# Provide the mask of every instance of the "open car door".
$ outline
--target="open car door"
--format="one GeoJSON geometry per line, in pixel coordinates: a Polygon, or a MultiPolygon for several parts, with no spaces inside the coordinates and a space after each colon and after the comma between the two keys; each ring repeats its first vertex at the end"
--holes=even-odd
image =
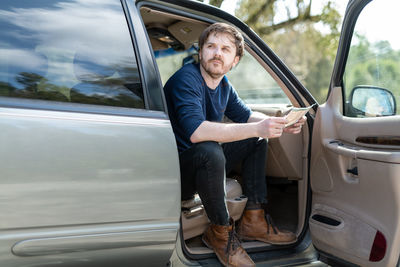
{"type": "Polygon", "coordinates": [[[312,209],[309,222],[312,239],[315,246],[321,253],[321,258],[334,266],[341,263],[363,266],[398,266],[400,250],[400,167],[400,118],[398,110],[400,99],[400,59],[398,55],[400,47],[392,36],[400,17],[390,10],[396,10],[397,1],[374,1],[356,0],[349,3],[344,20],[341,38],[327,102],[319,107],[315,120],[312,141],[310,173],[312,193],[312,209]],[[384,32],[393,33],[385,36],[384,32]]]}

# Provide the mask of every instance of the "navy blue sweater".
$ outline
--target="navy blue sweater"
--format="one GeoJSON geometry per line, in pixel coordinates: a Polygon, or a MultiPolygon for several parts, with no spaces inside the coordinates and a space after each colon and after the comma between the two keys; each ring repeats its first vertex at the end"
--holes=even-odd
{"type": "Polygon", "coordinates": [[[251,111],[238,96],[236,92],[225,76],[215,90],[209,88],[201,75],[199,64],[187,64],[175,73],[167,82],[164,87],[165,95],[168,107],[168,111],[177,143],[179,152],[181,153],[192,146],[190,138],[193,133],[203,121],[221,122],[224,114],[233,121],[239,123],[246,123],[251,113],[251,111]]]}

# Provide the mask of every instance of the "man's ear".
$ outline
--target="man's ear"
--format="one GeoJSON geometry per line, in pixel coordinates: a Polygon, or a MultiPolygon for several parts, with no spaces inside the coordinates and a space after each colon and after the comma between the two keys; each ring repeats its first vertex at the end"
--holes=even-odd
{"type": "Polygon", "coordinates": [[[240,59],[239,56],[235,56],[232,66],[233,67],[235,67],[238,63],[240,59]]]}

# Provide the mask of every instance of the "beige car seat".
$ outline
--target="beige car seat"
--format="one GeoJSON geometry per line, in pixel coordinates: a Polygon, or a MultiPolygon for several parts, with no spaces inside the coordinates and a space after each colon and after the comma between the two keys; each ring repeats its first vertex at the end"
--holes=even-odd
{"type": "MultiPolygon", "coordinates": [[[[182,222],[183,234],[184,240],[200,235],[205,231],[209,223],[209,221],[204,209],[204,208],[197,193],[193,199],[182,201],[182,222]]],[[[247,197],[242,194],[242,189],[238,181],[234,179],[228,178],[226,180],[226,201],[228,210],[231,217],[236,221],[240,219],[244,209],[247,202],[247,197]]]]}

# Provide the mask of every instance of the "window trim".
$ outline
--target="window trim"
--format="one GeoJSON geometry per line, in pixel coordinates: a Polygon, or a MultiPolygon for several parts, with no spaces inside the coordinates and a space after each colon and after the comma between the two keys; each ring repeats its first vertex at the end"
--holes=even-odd
{"type": "Polygon", "coordinates": [[[145,28],[138,10],[132,1],[121,0],[122,5],[128,25],[131,36],[131,40],[133,44],[139,72],[141,78],[143,91],[145,98],[145,108],[148,109],[158,111],[163,111],[167,112],[165,99],[163,93],[163,88],[160,77],[153,54],[149,46],[150,42],[145,31],[145,28]]]}
{"type": "MultiPolygon", "coordinates": [[[[344,91],[343,77],[347,61],[353,35],[355,26],[359,16],[362,11],[366,5],[370,3],[373,0],[352,0],[354,1],[349,1],[343,21],[341,30],[341,34],[338,47],[337,54],[333,68],[329,90],[327,94],[327,100],[335,87],[340,87],[342,90],[342,106],[344,107],[346,102],[344,91]]],[[[343,110],[343,114],[345,117],[345,113],[343,110]]]]}
{"type": "Polygon", "coordinates": [[[147,118],[168,119],[168,118],[165,112],[146,110],[147,109],[130,108],[114,106],[93,105],[80,103],[66,102],[51,101],[47,100],[35,99],[20,98],[8,97],[0,96],[0,107],[6,108],[29,109],[68,112],[81,113],[92,114],[111,115],[116,116],[139,117],[147,118]]]}

